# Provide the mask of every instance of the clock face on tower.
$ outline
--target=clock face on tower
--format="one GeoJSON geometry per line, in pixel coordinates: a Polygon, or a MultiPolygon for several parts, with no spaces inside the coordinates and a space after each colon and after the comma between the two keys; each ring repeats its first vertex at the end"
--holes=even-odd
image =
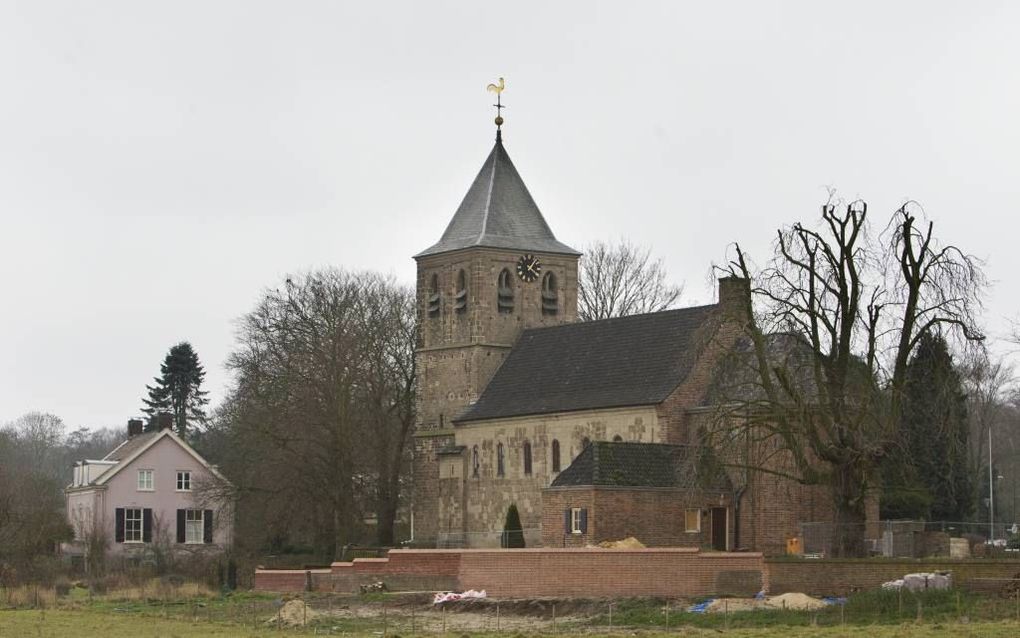
{"type": "Polygon", "coordinates": [[[520,257],[517,264],[517,274],[522,281],[530,283],[537,279],[541,271],[541,264],[538,258],[530,254],[527,254],[520,257]]]}

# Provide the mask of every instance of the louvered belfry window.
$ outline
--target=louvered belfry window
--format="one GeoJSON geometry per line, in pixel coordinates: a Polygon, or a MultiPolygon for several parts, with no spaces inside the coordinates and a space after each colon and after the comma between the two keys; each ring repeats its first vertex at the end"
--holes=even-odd
{"type": "Polygon", "coordinates": [[[467,280],[465,270],[460,270],[457,277],[457,288],[454,299],[454,305],[455,311],[459,314],[466,313],[468,297],[467,280]]]}
{"type": "Polygon", "coordinates": [[[542,292],[542,311],[543,315],[551,316],[558,314],[558,294],[556,277],[553,272],[548,272],[543,279],[542,292]]]}
{"type": "Polygon", "coordinates": [[[503,269],[499,274],[498,283],[498,311],[501,313],[512,313],[514,306],[514,292],[512,286],[512,279],[510,273],[507,269],[503,269]]]}
{"type": "Polygon", "coordinates": [[[427,301],[427,310],[429,318],[434,318],[440,316],[441,303],[441,299],[437,274],[433,274],[431,280],[427,301]]]}

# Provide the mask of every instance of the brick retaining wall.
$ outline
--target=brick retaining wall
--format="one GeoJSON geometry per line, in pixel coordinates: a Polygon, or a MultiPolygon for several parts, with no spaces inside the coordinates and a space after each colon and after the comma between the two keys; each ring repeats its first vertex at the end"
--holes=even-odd
{"type": "Polygon", "coordinates": [[[941,560],[835,559],[784,559],[765,560],[770,587],[769,593],[800,592],[816,595],[830,595],[845,594],[857,589],[875,589],[884,582],[898,578],[908,573],[940,571],[952,571],[955,585],[969,589],[984,590],[997,587],[995,582],[981,579],[1009,579],[1020,572],[1020,560],[941,560]]]}
{"type": "Polygon", "coordinates": [[[302,591],[310,580],[313,590],[354,592],[360,585],[383,581],[391,591],[427,590],[434,591],[484,589],[494,597],[533,597],[552,596],[598,598],[641,596],[690,597],[714,594],[750,595],[763,588],[764,562],[761,554],[701,552],[693,548],[654,548],[630,550],[587,549],[455,550],[392,550],[386,559],[358,559],[345,563],[334,563],[330,570],[282,570],[255,570],[255,589],[265,591],[302,591]]]}

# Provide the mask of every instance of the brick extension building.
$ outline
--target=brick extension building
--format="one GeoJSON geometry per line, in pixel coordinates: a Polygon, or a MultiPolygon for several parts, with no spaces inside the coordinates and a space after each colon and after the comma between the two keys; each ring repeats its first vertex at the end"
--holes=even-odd
{"type": "Polygon", "coordinates": [[[723,550],[741,548],[780,553],[801,522],[831,519],[828,495],[821,488],[801,486],[766,474],[743,471],[696,484],[693,475],[642,483],[624,475],[613,484],[598,483],[598,468],[606,465],[605,454],[627,451],[629,462],[613,470],[618,475],[667,460],[678,473],[692,468],[684,451],[697,448],[699,423],[713,417],[709,389],[720,373],[722,361],[739,344],[748,283],[731,277],[719,281],[717,304],[586,323],[577,323],[578,251],[557,240],[508,156],[498,131],[495,145],[439,241],[416,256],[420,338],[417,355],[418,411],[414,445],[413,535],[419,544],[478,547],[497,545],[508,506],[517,503],[529,545],[568,546],[625,534],[651,545],[696,545],[723,550]],[[577,463],[588,463],[591,485],[584,485],[577,463]],[[624,524],[619,515],[623,501],[630,516],[624,524]]]}

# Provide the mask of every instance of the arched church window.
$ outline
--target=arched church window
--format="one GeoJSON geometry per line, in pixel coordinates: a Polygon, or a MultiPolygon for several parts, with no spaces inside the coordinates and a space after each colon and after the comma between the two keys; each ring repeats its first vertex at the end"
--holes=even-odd
{"type": "Polygon", "coordinates": [[[477,445],[474,445],[472,452],[472,475],[475,479],[479,477],[480,468],[479,449],[477,445]]]}
{"type": "Polygon", "coordinates": [[[615,435],[613,439],[613,442],[622,442],[623,440],[622,436],[620,435],[615,435]]]}
{"type": "Polygon", "coordinates": [[[499,313],[512,313],[514,308],[514,294],[512,277],[508,269],[503,269],[500,273],[498,278],[497,303],[499,313]]]}
{"type": "Polygon", "coordinates": [[[439,287],[438,274],[433,274],[431,278],[427,301],[427,313],[430,318],[434,318],[440,316],[441,302],[441,297],[439,287]]]}
{"type": "Polygon", "coordinates": [[[457,278],[457,287],[454,299],[454,308],[456,313],[461,314],[466,312],[468,295],[467,282],[466,274],[464,270],[459,270],[457,278]]]}
{"type": "Polygon", "coordinates": [[[525,441],[523,445],[523,459],[524,475],[532,475],[532,450],[530,442],[525,441]]]}
{"type": "Polygon", "coordinates": [[[497,444],[497,476],[501,477],[505,476],[505,451],[504,446],[501,442],[497,444]]]}
{"type": "Polygon", "coordinates": [[[558,472],[561,470],[560,451],[560,444],[558,440],[554,439],[551,446],[552,452],[552,472],[558,472]]]}
{"type": "Polygon", "coordinates": [[[542,311],[543,315],[552,316],[558,314],[558,295],[556,275],[552,272],[547,272],[543,279],[542,288],[542,311]]]}

